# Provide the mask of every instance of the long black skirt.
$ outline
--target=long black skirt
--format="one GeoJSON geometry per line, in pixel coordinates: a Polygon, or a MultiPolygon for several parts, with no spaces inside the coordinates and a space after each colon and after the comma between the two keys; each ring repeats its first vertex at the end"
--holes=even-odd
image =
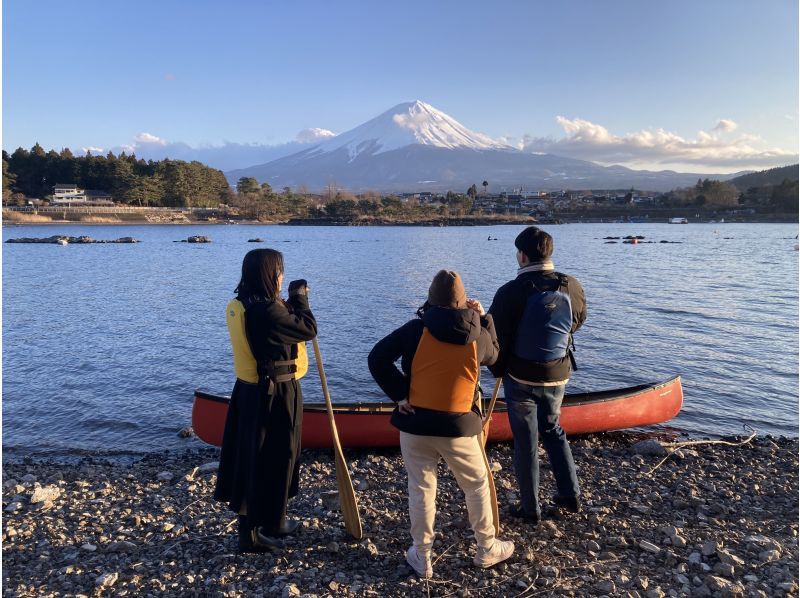
{"type": "Polygon", "coordinates": [[[299,383],[295,380],[277,384],[274,395],[266,395],[262,386],[237,380],[232,393],[224,432],[218,477],[214,498],[228,503],[232,511],[239,513],[245,504],[249,523],[264,527],[267,532],[278,530],[285,520],[287,500],[298,493],[302,419],[302,396],[299,383]]]}

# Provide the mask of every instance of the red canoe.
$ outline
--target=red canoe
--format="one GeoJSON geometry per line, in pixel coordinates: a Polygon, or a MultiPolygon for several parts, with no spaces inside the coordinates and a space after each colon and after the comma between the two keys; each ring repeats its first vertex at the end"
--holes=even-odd
{"type": "MultiPolygon", "coordinates": [[[[626,388],[586,393],[567,394],[562,405],[561,424],[567,434],[573,435],[640,427],[665,422],[676,416],[682,407],[683,395],[680,376],[664,382],[640,385],[626,388]]],[[[399,446],[399,431],[390,424],[390,415],[394,408],[394,403],[342,403],[333,405],[339,438],[343,447],[376,447],[399,446]]],[[[197,389],[195,393],[192,416],[192,425],[197,436],[205,442],[217,446],[221,445],[229,401],[229,396],[211,394],[197,389]]],[[[302,447],[307,448],[324,448],[333,446],[325,404],[306,403],[304,407],[302,435],[302,447]]],[[[489,441],[507,441],[513,439],[505,404],[498,401],[490,426],[489,441]]]]}

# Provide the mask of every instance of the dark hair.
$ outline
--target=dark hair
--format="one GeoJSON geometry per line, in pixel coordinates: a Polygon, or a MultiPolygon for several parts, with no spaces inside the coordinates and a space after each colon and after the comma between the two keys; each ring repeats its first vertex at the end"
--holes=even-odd
{"type": "Polygon", "coordinates": [[[249,296],[269,300],[279,300],[278,278],[284,271],[283,255],[279,251],[271,249],[255,249],[248,252],[243,259],[241,279],[234,292],[240,297],[249,296]]]}
{"type": "Polygon", "coordinates": [[[515,239],[515,246],[527,256],[529,260],[533,261],[544,260],[550,258],[553,252],[553,239],[549,234],[535,226],[529,226],[522,231],[515,239]]]}
{"type": "Polygon", "coordinates": [[[430,303],[426,300],[423,304],[423,305],[419,307],[417,311],[415,312],[417,317],[422,318],[427,310],[432,307],[430,303]]]}

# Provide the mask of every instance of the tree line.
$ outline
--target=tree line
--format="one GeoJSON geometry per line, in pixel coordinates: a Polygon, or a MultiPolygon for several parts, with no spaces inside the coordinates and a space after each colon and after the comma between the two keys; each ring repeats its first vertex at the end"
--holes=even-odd
{"type": "Polygon", "coordinates": [[[362,219],[410,219],[448,217],[453,216],[460,217],[470,213],[473,206],[473,200],[469,195],[449,192],[434,203],[423,203],[415,199],[402,199],[394,195],[385,196],[373,191],[357,194],[338,189],[334,183],[329,184],[323,195],[312,196],[301,191],[295,193],[288,186],[277,192],[267,183],[260,184],[254,177],[241,177],[237,182],[234,204],[246,218],[256,219],[305,218],[324,218],[347,221],[362,219]]]}
{"type": "Polygon", "coordinates": [[[732,208],[743,206],[768,208],[771,212],[786,213],[798,213],[798,180],[786,178],[779,184],[766,184],[750,187],[742,193],[732,182],[726,182],[707,179],[698,179],[697,184],[693,187],[675,189],[661,196],[661,202],[666,206],[690,206],[702,208],[732,208]]]}
{"type": "Polygon", "coordinates": [[[215,207],[227,201],[232,194],[224,174],[197,161],[188,162],[176,160],[146,161],[124,153],[117,156],[111,152],[104,156],[75,156],[69,149],[45,151],[37,142],[30,150],[19,148],[9,155],[6,151],[2,151],[3,187],[4,202],[16,193],[26,197],[43,199],[51,195],[55,184],[74,184],[83,189],[95,189],[110,193],[116,202],[141,206],[200,207],[215,207]]]}

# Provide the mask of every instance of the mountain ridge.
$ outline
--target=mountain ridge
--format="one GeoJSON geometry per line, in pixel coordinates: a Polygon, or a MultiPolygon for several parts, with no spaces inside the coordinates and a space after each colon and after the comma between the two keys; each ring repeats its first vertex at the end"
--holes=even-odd
{"type": "Polygon", "coordinates": [[[639,171],[621,166],[602,166],[589,161],[546,154],[528,153],[496,141],[486,135],[472,131],[447,114],[420,100],[399,104],[358,126],[298,152],[261,164],[225,172],[232,184],[242,177],[253,177],[276,188],[288,187],[320,190],[332,185],[354,191],[429,191],[464,190],[472,184],[486,180],[495,187],[553,190],[568,188],[617,188],[634,187],[655,191],[665,191],[675,187],[693,185],[697,179],[711,177],[723,180],[736,175],[714,175],[668,171],[639,171]]]}

